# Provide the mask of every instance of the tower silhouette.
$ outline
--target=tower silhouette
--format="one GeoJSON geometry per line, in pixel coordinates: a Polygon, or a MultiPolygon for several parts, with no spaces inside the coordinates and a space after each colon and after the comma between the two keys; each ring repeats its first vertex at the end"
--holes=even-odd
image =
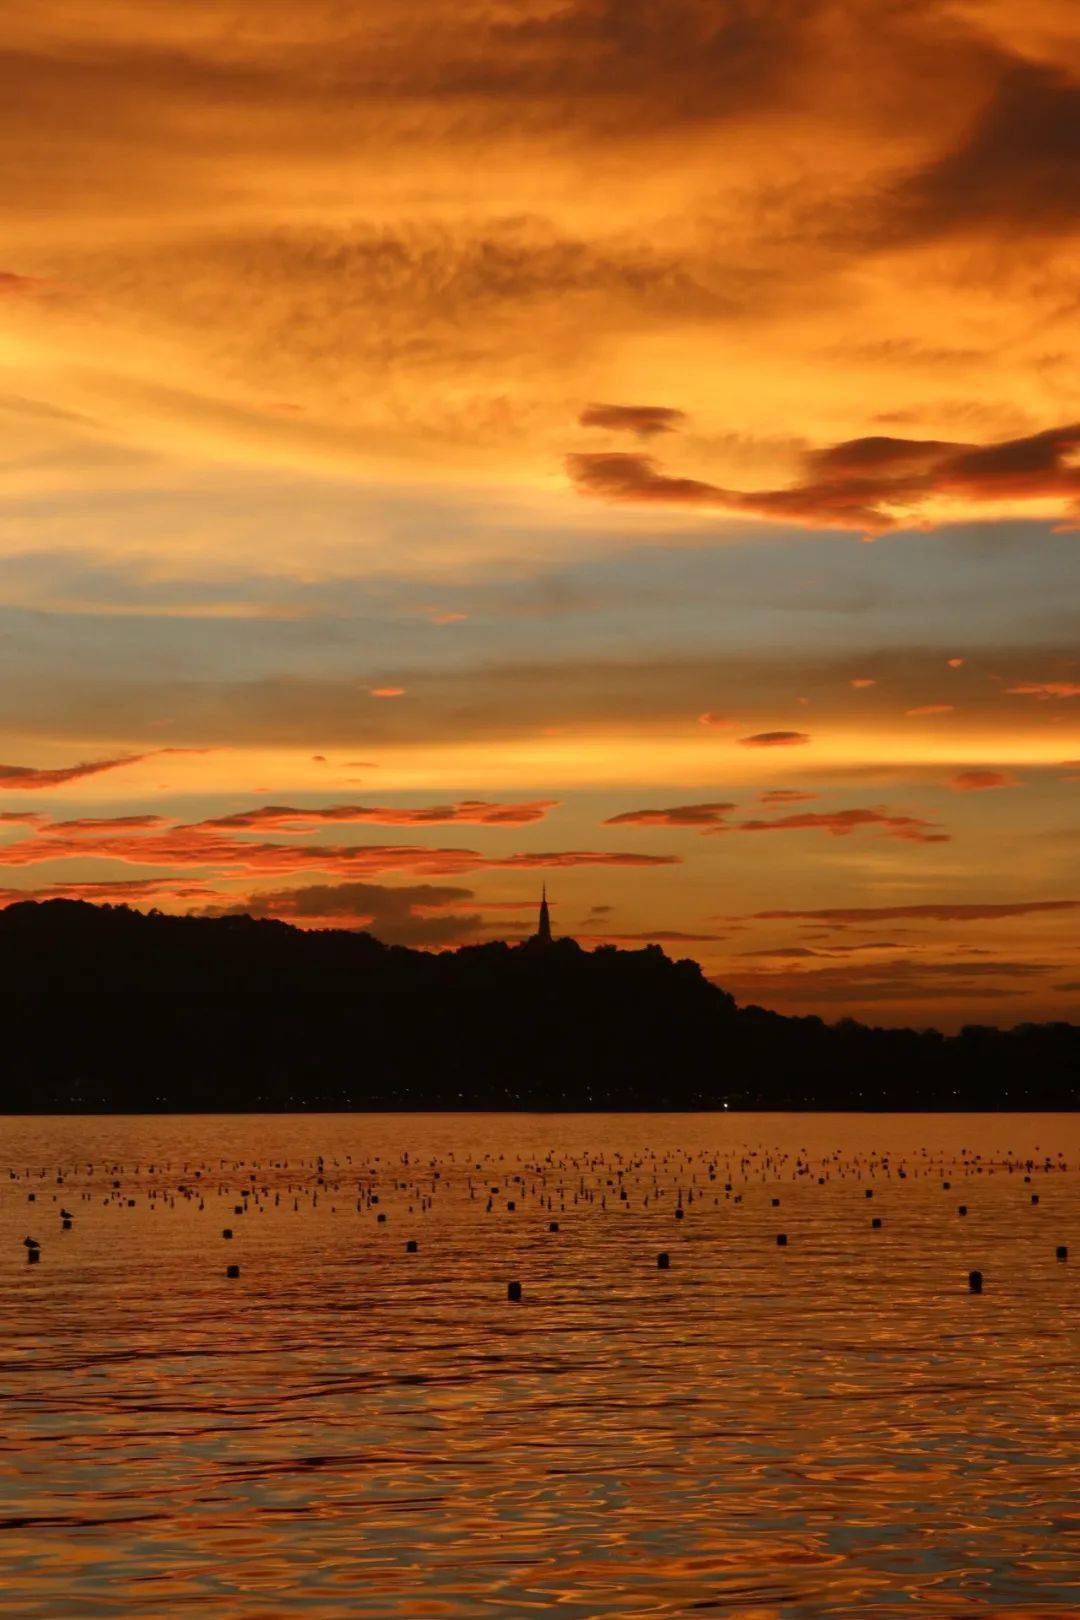
{"type": "Polygon", "coordinates": [[[543,885],[539,911],[537,931],[534,937],[538,944],[552,944],[552,936],[549,910],[546,893],[546,884],[543,885]]]}

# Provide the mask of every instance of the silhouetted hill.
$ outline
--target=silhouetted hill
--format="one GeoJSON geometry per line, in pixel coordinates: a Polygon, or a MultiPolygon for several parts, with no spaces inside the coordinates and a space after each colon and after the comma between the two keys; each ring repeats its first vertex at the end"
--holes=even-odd
{"type": "Polygon", "coordinates": [[[60,900],[12,905],[0,914],[0,1001],[8,1063],[1,1107],[8,1112],[293,1109],[611,1108],[1072,1108],[1080,1080],[1080,1027],[1062,1024],[968,1029],[956,1037],[783,1016],[753,1007],[740,1009],[689,960],[671,961],[660,948],[585,951],[569,939],[544,948],[493,943],[436,954],[385,945],[361,931],[308,931],[252,917],[191,918],[60,900]]]}

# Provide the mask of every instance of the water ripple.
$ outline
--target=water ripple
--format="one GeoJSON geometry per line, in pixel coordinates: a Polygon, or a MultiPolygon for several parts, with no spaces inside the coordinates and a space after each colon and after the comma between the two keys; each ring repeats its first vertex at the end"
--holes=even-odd
{"type": "Polygon", "coordinates": [[[710,1610],[752,1620],[934,1616],[1059,1620],[1077,1609],[1075,1477],[1076,1261],[1055,1258],[1075,1230],[1079,1199],[1077,1121],[1056,1116],[428,1116],[5,1120],[0,1174],[0,1514],[4,1560],[0,1616],[31,1620],[95,1617],[511,1617],[553,1612],[572,1620],[657,1620],[710,1610]],[[41,1261],[28,1265],[22,1239],[41,1242],[41,1261]],[[983,1294],[968,1293],[970,1270],[984,1273],[983,1294]]]}

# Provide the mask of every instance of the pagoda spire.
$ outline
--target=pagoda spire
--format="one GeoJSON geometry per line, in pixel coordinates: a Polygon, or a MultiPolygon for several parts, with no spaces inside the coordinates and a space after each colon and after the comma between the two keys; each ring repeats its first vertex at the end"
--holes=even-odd
{"type": "Polygon", "coordinates": [[[548,903],[545,883],[542,888],[542,896],[540,904],[537,930],[535,938],[539,944],[552,944],[552,936],[548,903]]]}

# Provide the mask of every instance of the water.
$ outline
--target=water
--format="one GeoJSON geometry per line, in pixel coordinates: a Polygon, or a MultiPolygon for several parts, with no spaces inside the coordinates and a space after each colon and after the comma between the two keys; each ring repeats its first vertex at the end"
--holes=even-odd
{"type": "Polygon", "coordinates": [[[662,1617],[714,1612],[753,1620],[840,1615],[1065,1617],[1076,1607],[1076,1441],[1078,1132],[1068,1116],[715,1115],[227,1117],[2,1120],[0,1132],[0,1616],[96,1616],[471,1616],[662,1617]],[[26,1263],[25,1235],[42,1242],[41,1263],[26,1263]],[[983,1295],[967,1292],[972,1267],[986,1274],[983,1295]],[[511,1279],[523,1282],[522,1304],[506,1300],[511,1279]]]}

